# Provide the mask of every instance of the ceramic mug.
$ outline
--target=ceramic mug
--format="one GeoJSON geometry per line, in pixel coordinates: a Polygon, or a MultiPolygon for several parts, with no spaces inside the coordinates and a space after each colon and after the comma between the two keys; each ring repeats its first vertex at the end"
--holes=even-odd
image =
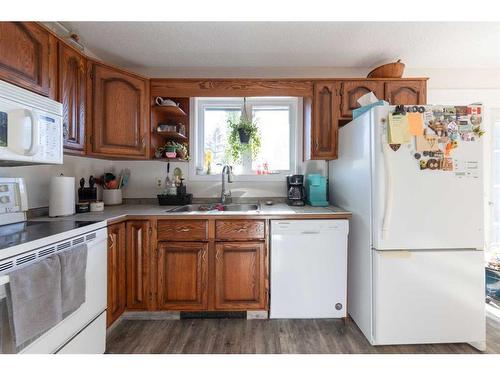
{"type": "Polygon", "coordinates": [[[164,99],[161,97],[157,97],[155,100],[156,104],[159,106],[177,106],[177,104],[173,101],[169,99],[164,99]]]}

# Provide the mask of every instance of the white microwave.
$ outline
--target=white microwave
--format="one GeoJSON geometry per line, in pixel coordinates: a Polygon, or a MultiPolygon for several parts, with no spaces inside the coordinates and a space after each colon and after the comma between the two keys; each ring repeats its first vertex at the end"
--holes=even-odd
{"type": "Polygon", "coordinates": [[[10,166],[36,164],[63,164],[63,158],[62,104],[45,97],[2,81],[0,81],[0,166],[10,166]]]}

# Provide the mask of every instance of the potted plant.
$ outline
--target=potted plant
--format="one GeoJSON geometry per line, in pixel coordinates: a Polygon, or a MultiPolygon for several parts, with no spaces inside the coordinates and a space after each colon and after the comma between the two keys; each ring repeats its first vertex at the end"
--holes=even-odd
{"type": "Polygon", "coordinates": [[[229,158],[236,163],[240,162],[244,153],[250,151],[253,159],[258,155],[261,145],[261,140],[259,130],[256,123],[244,116],[241,116],[239,120],[228,119],[228,125],[230,130],[228,140],[229,147],[227,150],[229,158]]]}

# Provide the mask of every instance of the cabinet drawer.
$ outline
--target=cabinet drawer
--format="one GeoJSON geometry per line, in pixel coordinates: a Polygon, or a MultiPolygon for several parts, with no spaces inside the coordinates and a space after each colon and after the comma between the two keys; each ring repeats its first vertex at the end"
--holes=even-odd
{"type": "Polygon", "coordinates": [[[208,236],[208,226],[206,220],[183,220],[179,221],[169,220],[159,220],[158,223],[157,236],[158,240],[165,240],[169,241],[173,240],[182,241],[200,241],[207,240],[208,236]]]}
{"type": "Polygon", "coordinates": [[[264,220],[218,220],[216,223],[216,239],[221,240],[236,240],[259,239],[265,239],[265,224],[264,220]]]}

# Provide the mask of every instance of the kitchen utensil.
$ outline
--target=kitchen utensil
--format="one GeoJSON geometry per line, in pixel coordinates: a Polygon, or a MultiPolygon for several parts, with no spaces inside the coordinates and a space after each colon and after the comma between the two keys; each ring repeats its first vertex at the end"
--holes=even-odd
{"type": "Polygon", "coordinates": [[[367,78],[401,78],[404,72],[405,64],[401,63],[400,58],[395,62],[382,65],[374,69],[368,73],[367,78]]]}

